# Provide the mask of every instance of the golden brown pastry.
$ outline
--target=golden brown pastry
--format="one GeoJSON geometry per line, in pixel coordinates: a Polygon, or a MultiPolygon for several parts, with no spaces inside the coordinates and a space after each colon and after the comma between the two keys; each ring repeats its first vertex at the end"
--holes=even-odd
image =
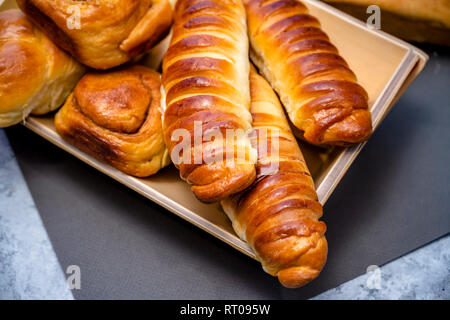
{"type": "Polygon", "coordinates": [[[370,14],[366,13],[369,5],[378,5],[381,10],[381,30],[391,33],[407,40],[437,44],[450,46],[450,0],[349,0],[323,0],[335,7],[360,19],[366,22],[370,14]]]}
{"type": "Polygon", "coordinates": [[[234,195],[221,202],[223,208],[232,222],[233,227],[240,238],[247,242],[254,251],[266,272],[277,277],[284,286],[291,288],[303,286],[318,276],[326,262],[327,254],[327,242],[324,234],[326,230],[325,224],[318,220],[322,215],[322,207],[317,198],[313,181],[296,140],[291,132],[280,102],[270,86],[262,77],[252,70],[251,75],[251,107],[254,131],[252,138],[253,145],[258,148],[257,178],[254,184],[242,193],[234,195]]]}
{"type": "Polygon", "coordinates": [[[84,68],[72,58],[53,44],[42,32],[28,21],[20,10],[14,9],[0,12],[0,127],[6,127],[18,123],[26,118],[30,113],[37,114],[42,114],[52,111],[61,106],[68,95],[84,72],[84,68]]]}
{"type": "Polygon", "coordinates": [[[371,117],[368,107],[368,97],[366,92],[357,82],[356,77],[339,53],[335,46],[330,43],[327,35],[321,30],[319,21],[308,13],[307,8],[298,0],[244,0],[247,12],[249,34],[252,48],[251,53],[252,60],[277,92],[293,124],[302,131],[305,139],[312,144],[326,144],[343,145],[360,142],[368,139],[372,132],[371,117]]]}
{"type": "Polygon", "coordinates": [[[172,9],[168,0],[95,0],[85,1],[63,0],[17,0],[18,5],[27,15],[35,23],[60,47],[69,52],[80,62],[95,69],[107,69],[120,65],[145,52],[159,41],[168,33],[172,19],[172,9]]]}
{"type": "Polygon", "coordinates": [[[108,72],[90,72],[81,79],[64,105],[55,116],[55,126],[57,131],[63,138],[83,151],[102,161],[107,163],[128,174],[139,177],[146,177],[155,173],[169,163],[169,156],[163,140],[160,106],[161,98],[161,85],[159,73],[143,66],[137,65],[108,72]]]}
{"type": "Polygon", "coordinates": [[[242,190],[252,183],[255,177],[254,153],[247,134],[241,134],[239,139],[226,139],[226,132],[241,133],[251,130],[251,115],[249,111],[249,80],[248,41],[246,33],[245,13],[241,0],[179,0],[175,8],[173,34],[169,48],[163,60],[163,86],[167,94],[164,121],[165,140],[175,165],[179,168],[181,177],[192,185],[192,190],[197,198],[205,202],[217,201],[231,194],[242,190]],[[177,135],[184,132],[192,139],[182,158],[178,148],[184,141],[177,135]],[[196,122],[200,129],[200,143],[194,144],[194,130],[196,122]],[[207,137],[213,131],[220,133],[223,137],[207,137]],[[195,162],[194,155],[200,155],[195,162]]]}

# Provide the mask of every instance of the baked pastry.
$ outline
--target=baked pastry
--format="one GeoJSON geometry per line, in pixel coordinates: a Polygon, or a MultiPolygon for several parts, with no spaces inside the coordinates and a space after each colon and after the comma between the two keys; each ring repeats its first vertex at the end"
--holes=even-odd
{"type": "Polygon", "coordinates": [[[367,8],[372,5],[376,5],[380,7],[381,11],[381,26],[382,30],[400,37],[407,40],[450,46],[450,0],[398,0],[394,1],[390,0],[323,0],[331,5],[366,22],[370,14],[367,13],[367,8]]]}
{"type": "Polygon", "coordinates": [[[171,36],[170,32],[169,35],[158,43],[157,45],[150,50],[139,60],[139,64],[140,64],[155,70],[160,70],[162,62],[164,55],[167,50],[168,49],[171,37],[171,36]]]}
{"type": "Polygon", "coordinates": [[[57,113],[54,121],[57,132],[67,141],[83,151],[106,163],[128,174],[139,177],[148,177],[169,164],[170,160],[163,139],[160,108],[161,96],[160,74],[143,66],[136,65],[108,72],[89,72],[80,81],[61,109],[57,113]]]}
{"type": "Polygon", "coordinates": [[[169,31],[172,19],[172,9],[168,0],[107,0],[85,1],[61,0],[16,0],[19,6],[33,22],[37,24],[58,46],[70,53],[80,62],[95,69],[108,69],[120,65],[145,52],[163,38],[169,31]]]}
{"type": "Polygon", "coordinates": [[[303,286],[318,276],[326,262],[327,254],[327,242],[324,234],[326,230],[325,224],[318,220],[322,215],[322,207],[317,198],[313,181],[296,140],[291,131],[279,100],[268,83],[254,71],[251,71],[251,107],[254,131],[252,138],[253,145],[258,148],[257,178],[254,184],[243,192],[232,196],[221,202],[223,208],[232,222],[233,227],[238,236],[249,244],[266,272],[277,277],[284,286],[291,288],[303,286]]]}
{"type": "Polygon", "coordinates": [[[71,57],[54,45],[42,32],[26,19],[22,12],[16,9],[0,12],[0,127],[6,127],[18,123],[26,118],[31,113],[40,115],[52,111],[61,106],[68,95],[84,72],[84,68],[71,57]]]}
{"type": "Polygon", "coordinates": [[[196,197],[203,202],[213,202],[244,189],[252,183],[255,177],[255,152],[251,147],[247,132],[251,130],[251,115],[249,109],[249,78],[248,43],[244,9],[240,0],[186,0],[177,2],[175,7],[173,33],[169,48],[163,59],[163,86],[166,93],[166,106],[163,124],[166,144],[171,152],[172,160],[180,171],[180,176],[189,183],[196,197]],[[181,136],[184,132],[187,136],[189,146],[181,136]],[[184,150],[178,151],[181,145],[185,145],[184,150]],[[227,137],[227,132],[236,137],[227,137]]]}
{"type": "Polygon", "coordinates": [[[361,142],[369,138],[372,132],[371,115],[368,109],[368,97],[366,92],[357,82],[356,76],[350,69],[344,59],[340,56],[336,47],[330,43],[327,35],[321,30],[319,21],[308,13],[307,7],[297,0],[243,0],[246,7],[251,48],[251,57],[253,61],[278,94],[293,124],[303,133],[303,137],[310,143],[319,145],[323,144],[344,145],[361,142]]]}

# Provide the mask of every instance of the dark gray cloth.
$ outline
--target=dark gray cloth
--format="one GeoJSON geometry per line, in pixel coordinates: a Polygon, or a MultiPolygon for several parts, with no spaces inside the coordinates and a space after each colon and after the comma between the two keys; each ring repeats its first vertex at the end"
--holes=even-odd
{"type": "Polygon", "coordinates": [[[287,299],[308,298],[364,273],[369,265],[381,265],[450,232],[450,145],[450,53],[444,48],[426,47],[431,59],[422,73],[392,110],[356,160],[324,208],[324,220],[328,225],[329,256],[327,264],[320,277],[308,286],[294,290],[285,289],[261,270],[260,264],[102,174],[20,126],[8,129],[7,133],[63,269],[70,265],[79,265],[81,269],[81,290],[74,290],[74,296],[79,299],[154,298],[192,299],[287,299]]]}

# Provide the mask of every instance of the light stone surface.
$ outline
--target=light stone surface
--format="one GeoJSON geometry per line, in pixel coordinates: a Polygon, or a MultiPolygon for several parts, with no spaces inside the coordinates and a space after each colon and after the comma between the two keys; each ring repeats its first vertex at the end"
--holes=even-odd
{"type": "Polygon", "coordinates": [[[348,299],[384,299],[395,300],[399,299],[404,300],[414,299],[423,300],[429,299],[450,300],[450,235],[447,235],[383,266],[378,271],[373,271],[352,280],[317,296],[312,299],[321,300],[348,299]]]}
{"type": "Polygon", "coordinates": [[[73,299],[73,295],[67,287],[64,273],[60,266],[33,200],[3,130],[0,129],[0,299],[73,299]]]}

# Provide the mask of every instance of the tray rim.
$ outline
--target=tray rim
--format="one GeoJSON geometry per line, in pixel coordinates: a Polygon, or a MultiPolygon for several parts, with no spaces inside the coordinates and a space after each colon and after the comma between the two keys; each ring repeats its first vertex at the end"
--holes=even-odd
{"type": "MultiPolygon", "coordinates": [[[[409,49],[406,55],[388,83],[376,101],[371,110],[373,131],[374,133],[384,118],[389,112],[395,103],[396,97],[402,86],[410,75],[415,67],[420,67],[418,65],[420,58],[418,54],[413,50],[409,49]]],[[[338,157],[332,165],[331,168],[317,188],[316,191],[320,202],[323,206],[331,195],[351,165],[368,141],[346,148],[338,157]]]]}
{"type": "MultiPolygon", "coordinates": [[[[407,50],[407,53],[371,109],[373,132],[377,129],[381,122],[388,113],[402,93],[402,85],[406,84],[406,88],[422,70],[429,58],[425,52],[407,42],[385,32],[380,30],[369,28],[364,22],[325,3],[317,0],[301,0],[339,17],[351,24],[363,29],[407,50]],[[406,83],[407,79],[413,73],[413,77],[409,83],[406,83]]],[[[348,169],[366,144],[368,141],[349,147],[336,159],[331,168],[317,188],[316,190],[320,203],[324,205],[344,176],[348,169]]]]}
{"type": "MultiPolygon", "coordinates": [[[[56,132],[43,125],[33,118],[29,117],[23,121],[23,125],[40,136],[101,172],[121,183],[138,193],[231,246],[235,249],[256,260],[254,253],[247,243],[242,240],[236,235],[232,236],[226,231],[209,221],[145,184],[137,178],[128,175],[86,154],[64,141],[56,132]]],[[[424,52],[410,44],[380,30],[369,29],[363,22],[325,3],[315,0],[302,0],[308,3],[336,15],[359,28],[363,28],[368,32],[374,33],[388,41],[407,50],[403,59],[371,109],[374,132],[383,119],[389,112],[395,102],[406,88],[422,70],[429,57],[424,52]]],[[[364,142],[346,149],[335,161],[323,180],[317,188],[317,193],[322,206],[327,201],[353,162],[367,142],[364,142]]]]}
{"type": "MultiPolygon", "coordinates": [[[[188,209],[145,184],[137,178],[128,175],[110,166],[79,150],[65,141],[54,131],[43,125],[33,117],[28,117],[22,124],[35,133],[101,172],[121,183],[143,196],[219,239],[241,252],[250,257],[256,260],[256,256],[248,244],[236,236],[232,236],[226,231],[188,209]]],[[[321,203],[324,204],[340,181],[365,144],[367,142],[348,148],[341,154],[317,189],[317,194],[322,189],[322,198],[319,198],[321,203]],[[325,190],[327,183],[329,183],[329,190],[325,190]]],[[[389,112],[391,105],[386,104],[377,118],[379,124],[384,116],[389,112]]],[[[405,80],[410,73],[406,73],[398,77],[398,79],[392,79],[399,87],[403,82],[396,83],[402,79],[405,80]]],[[[411,60],[406,57],[398,69],[402,70],[407,62],[411,60]]],[[[390,91],[396,92],[401,88],[392,88],[390,91]]],[[[392,101],[395,97],[395,95],[388,98],[392,101]]],[[[414,65],[414,63],[410,67],[411,71],[414,65]]],[[[382,96],[377,100],[382,100],[382,96]]]]}

